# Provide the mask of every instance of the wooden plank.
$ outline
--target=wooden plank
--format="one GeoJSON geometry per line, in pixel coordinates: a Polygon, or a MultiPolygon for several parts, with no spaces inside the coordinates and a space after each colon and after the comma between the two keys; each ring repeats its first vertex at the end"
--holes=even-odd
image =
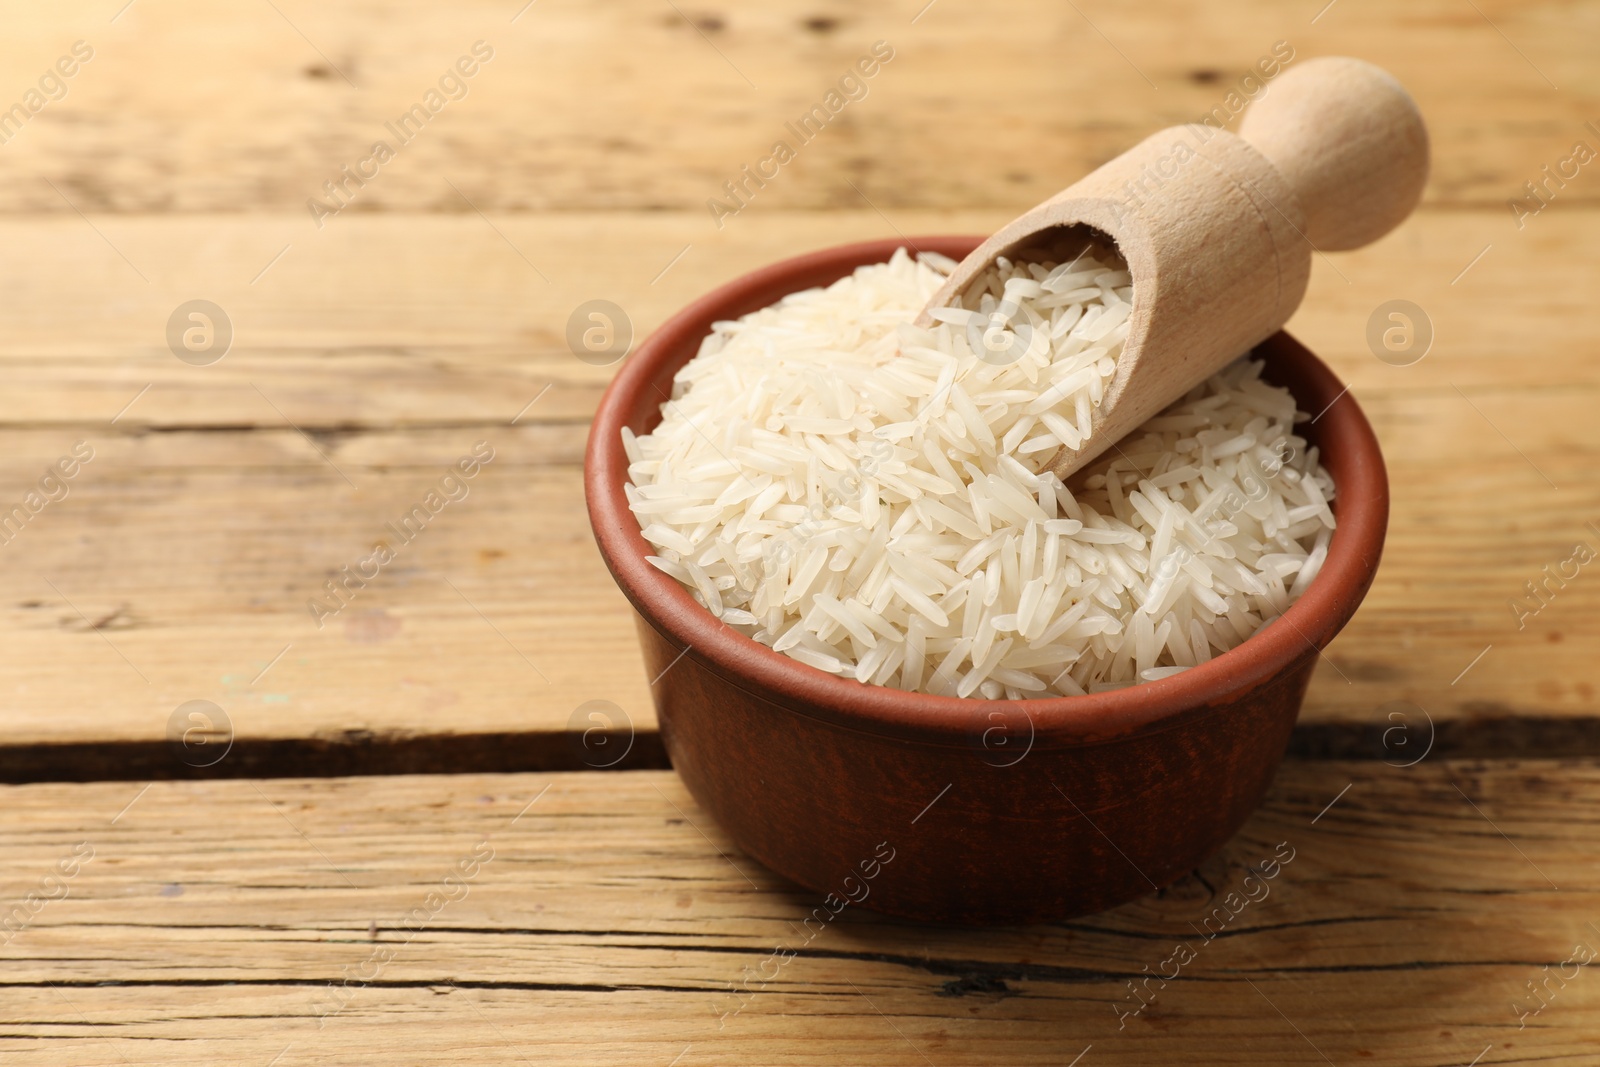
{"type": "MultiPolygon", "coordinates": [[[[105,440],[65,500],[48,507],[8,543],[3,631],[7,648],[6,745],[161,742],[178,705],[201,698],[223,706],[245,762],[220,769],[246,773],[260,745],[287,739],[344,749],[346,759],[371,759],[371,748],[415,740],[563,731],[581,703],[602,699],[630,709],[649,727],[648,696],[626,603],[600,565],[582,509],[576,469],[582,438],[558,427],[501,425],[398,434],[366,443],[386,455],[382,466],[337,459],[334,471],[293,430],[118,436],[105,440]],[[490,443],[495,457],[474,479],[450,483],[465,493],[405,542],[398,527],[478,441],[490,443]],[[392,546],[395,560],[336,600],[325,588],[369,557],[378,541],[392,546]]],[[[498,766],[577,766],[563,742],[548,738],[486,758],[498,766]]],[[[140,762],[119,769],[118,752],[63,752],[72,777],[139,774],[140,762]]],[[[185,768],[160,744],[144,757],[180,773],[185,768]]],[[[277,753],[271,774],[297,765],[291,753],[277,753]]],[[[42,753],[16,754],[19,774],[42,753]]],[[[17,480],[38,474],[31,464],[13,468],[17,480]]],[[[456,758],[486,759],[479,745],[456,758]]]]}
{"type": "MultiPolygon", "coordinates": [[[[591,367],[573,356],[564,337],[568,318],[581,302],[601,297],[619,304],[641,337],[689,300],[746,271],[804,251],[871,237],[987,231],[1007,221],[1000,211],[874,213],[863,211],[752,214],[717,234],[686,213],[551,214],[500,220],[430,216],[350,218],[312,242],[296,242],[281,220],[251,217],[129,218],[63,219],[7,220],[0,227],[10,254],[0,258],[0,283],[15,295],[0,342],[0,425],[104,424],[152,385],[117,421],[132,427],[285,427],[327,430],[508,421],[549,383],[553,389],[521,420],[586,420],[615,367],[591,367]],[[172,357],[165,336],[166,321],[180,304],[197,297],[218,302],[235,327],[232,351],[211,366],[192,367],[172,357]],[[543,282],[501,234],[551,278],[543,282]],[[151,279],[142,281],[101,235],[151,279]],[[261,276],[287,242],[291,250],[261,276]]],[[[1588,424],[1564,417],[1588,402],[1569,391],[1595,386],[1600,327],[1586,311],[1600,282],[1600,266],[1584,251],[1600,240],[1600,211],[1570,210],[1559,226],[1519,234],[1493,211],[1423,211],[1370,249],[1315,258],[1309,295],[1288,327],[1335,367],[1370,408],[1394,393],[1390,432],[1407,454],[1517,456],[1454,391],[1458,387],[1480,402],[1526,399],[1506,432],[1536,463],[1591,445],[1588,424]],[[1411,367],[1390,366],[1373,357],[1364,335],[1376,307],[1398,297],[1419,303],[1436,335],[1431,354],[1411,367]],[[1430,402],[1464,431],[1443,448],[1411,407],[1430,402]]]]}
{"type": "MultiPolygon", "coordinates": [[[[886,921],[856,907],[802,929],[819,895],[784,884],[737,851],[669,774],[493,776],[20,786],[0,789],[6,909],[33,891],[42,902],[0,940],[0,1048],[14,1064],[273,1063],[482,1063],[749,1064],[1091,1064],[1437,1064],[1583,1062],[1600,1022],[1600,983],[1578,961],[1595,958],[1600,897],[1591,856],[1593,820],[1573,816],[1600,800],[1600,766],[1593,761],[1455,763],[1430,760],[1403,772],[1372,763],[1287,763],[1267,803],[1221,854],[1168,890],[1099,916],[1047,927],[974,931],[886,921]]],[[[923,848],[962,799],[956,788],[921,826],[884,828],[898,850],[923,848]]]]}
{"type": "MultiPolygon", "coordinates": [[[[5,222],[14,255],[0,262],[0,281],[19,295],[0,343],[0,500],[15,502],[80,438],[98,450],[63,502],[51,505],[2,550],[0,636],[7,648],[0,778],[190,774],[163,746],[169,715],[185,700],[213,699],[232,717],[239,745],[216,773],[329,773],[422,768],[424,756],[459,770],[577,766],[562,731],[584,701],[614,701],[644,737],[638,758],[662,759],[627,609],[599,562],[585,524],[578,473],[587,418],[613,368],[586,366],[565,349],[564,322],[577,303],[602,293],[628,309],[640,334],[709,286],[790,252],[893,231],[883,217],[869,212],[754,215],[701,244],[695,218],[681,214],[542,216],[499,223],[531,257],[567,265],[544,284],[480,218],[353,218],[250,284],[279,238],[272,219],[96,219],[104,234],[150,275],[148,286],[79,219],[5,222]],[[492,441],[498,457],[471,495],[331,626],[317,630],[306,601],[477,440],[492,441]],[[164,346],[164,321],[178,301],[203,294],[234,310],[236,349],[207,368],[180,363],[164,346]],[[291,649],[256,686],[249,683],[286,645],[291,649]]],[[[1425,212],[1372,250],[1316,262],[1311,295],[1290,326],[1347,379],[1383,438],[1395,489],[1387,559],[1365,608],[1330,651],[1308,697],[1301,751],[1369,754],[1384,704],[1408,700],[1432,717],[1442,751],[1504,752],[1511,720],[1540,722],[1519,741],[1535,752],[1594,751],[1596,591],[1580,576],[1520,630],[1508,603],[1600,519],[1591,471],[1600,445],[1590,414],[1600,399],[1600,326],[1587,311],[1600,269],[1578,251],[1600,239],[1600,213],[1583,211],[1566,226],[1500,242],[1455,285],[1451,282],[1500,224],[1486,212],[1425,212]],[[1436,349],[1413,367],[1387,366],[1367,349],[1363,330],[1373,308],[1400,294],[1430,310],[1436,349]]],[[[981,230],[1001,221],[997,213],[896,214],[900,231],[981,230]]]]}
{"type": "MultiPolygon", "coordinates": [[[[601,565],[588,533],[577,475],[582,428],[537,425],[367,434],[333,461],[360,487],[354,491],[293,431],[153,434],[106,439],[64,502],[53,504],[10,542],[0,623],[9,650],[6,744],[127,743],[162,739],[172,710],[188,699],[214,699],[231,715],[243,756],[259,743],[297,739],[367,747],[423,737],[559,732],[585,700],[612,700],[643,730],[654,725],[628,608],[601,565]],[[469,489],[338,615],[320,619],[307,608],[312,597],[331,607],[322,584],[394,534],[388,530],[479,438],[495,442],[496,459],[469,489]]],[[[1411,700],[1439,721],[1516,716],[1570,718],[1577,736],[1593,721],[1595,668],[1582,650],[1595,642],[1600,592],[1577,580],[1519,633],[1507,604],[1524,572],[1533,577],[1593,500],[1529,485],[1526,467],[1514,460],[1489,463],[1473,472],[1471,497],[1435,470],[1397,467],[1395,528],[1386,564],[1367,604],[1320,669],[1304,715],[1308,723],[1359,728],[1387,701],[1411,700]],[[1506,517],[1470,506],[1473,498],[1546,497],[1509,529],[1506,517]],[[1478,650],[1495,645],[1480,667],[1451,685],[1478,650]]],[[[56,430],[0,433],[14,459],[0,467],[0,484],[21,485],[48,461],[56,430]]],[[[159,773],[134,764],[124,774],[159,773]]]]}
{"type": "MultiPolygon", "coordinates": [[[[1415,93],[1435,132],[1430,203],[1490,206],[1510,221],[1505,201],[1565,157],[1596,113],[1600,75],[1590,61],[1592,12],[1588,6],[1494,0],[1340,5],[1324,13],[1255,0],[1192,7],[1177,0],[1131,6],[1096,0],[1073,5],[1027,0],[996,19],[983,4],[790,0],[758,5],[668,5],[637,0],[597,8],[572,0],[545,0],[518,17],[519,2],[472,0],[443,7],[413,2],[344,9],[291,0],[272,5],[135,4],[77,1],[58,5],[7,4],[0,68],[10,72],[5,101],[17,100],[80,38],[96,55],[10,141],[0,211],[149,213],[292,212],[301,237],[317,232],[305,202],[385,138],[398,154],[354,195],[350,212],[512,210],[693,209],[710,228],[705,202],[785,138],[800,154],[756,195],[756,208],[859,208],[863,195],[885,210],[994,206],[1015,214],[1157,129],[1225,107],[1249,69],[1282,39],[1300,56],[1356,54],[1392,69],[1415,93]],[[891,43],[896,55],[809,144],[786,132],[880,39],[891,43]],[[481,39],[496,53],[408,144],[386,130],[481,39]]],[[[1600,184],[1581,178],[1558,192],[1556,210],[1600,197],[1600,184]]]]}

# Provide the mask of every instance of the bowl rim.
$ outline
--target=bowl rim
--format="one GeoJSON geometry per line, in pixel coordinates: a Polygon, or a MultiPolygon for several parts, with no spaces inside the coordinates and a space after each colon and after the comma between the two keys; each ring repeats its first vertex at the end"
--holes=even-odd
{"type": "Polygon", "coordinates": [[[671,316],[629,355],[605,391],[590,427],[583,470],[590,523],[603,559],[624,594],[644,621],[726,681],[785,709],[849,729],[940,744],[968,744],[994,724],[997,712],[1007,728],[1027,725],[1030,747],[1097,744],[1172,728],[1218,710],[1322,649],[1349,620],[1376,574],[1389,511],[1387,476],[1376,436],[1353,396],[1323,362],[1283,331],[1251,351],[1267,358],[1270,378],[1287,379],[1304,411],[1307,395],[1321,400],[1312,433],[1315,441],[1338,440],[1338,449],[1319,448],[1319,459],[1335,478],[1337,527],[1319,577],[1283,615],[1227,652],[1169,678],[1083,696],[995,700],[916,693],[828,674],[760,644],[712,616],[685,587],[644,560],[651,552],[624,494],[628,460],[619,435],[624,425],[654,425],[667,394],[659,386],[692,357],[713,321],[734,318],[768,305],[784,294],[838,279],[860,265],[883,262],[900,246],[959,258],[981,241],[980,237],[949,235],[876,240],[833,246],[764,266],[721,285],[671,316]]]}

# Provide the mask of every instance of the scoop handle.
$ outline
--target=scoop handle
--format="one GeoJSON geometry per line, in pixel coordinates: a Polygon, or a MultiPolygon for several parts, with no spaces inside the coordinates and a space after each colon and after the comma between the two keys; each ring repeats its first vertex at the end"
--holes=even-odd
{"type": "Polygon", "coordinates": [[[1429,172],[1429,145],[1426,127],[1414,100],[1394,77],[1375,65],[1350,57],[1323,57],[1289,68],[1268,84],[1267,92],[1246,108],[1238,134],[1271,162],[1292,188],[1306,216],[1305,238],[1318,250],[1349,250],[1370,243],[1396,227],[1418,203],[1429,172]]]}

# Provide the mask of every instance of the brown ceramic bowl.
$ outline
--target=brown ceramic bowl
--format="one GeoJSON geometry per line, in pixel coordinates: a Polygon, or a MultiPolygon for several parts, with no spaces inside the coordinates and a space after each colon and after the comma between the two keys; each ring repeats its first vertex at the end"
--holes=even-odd
{"type": "MultiPolygon", "coordinates": [[[[1267,361],[1266,378],[1291,389],[1301,409],[1322,415],[1303,429],[1335,480],[1338,527],[1320,576],[1284,616],[1224,655],[1170,678],[1092,696],[994,702],[915,694],[831,676],[764,647],[719,622],[680,585],[645,562],[650,549],[626,503],[622,426],[642,435],[657,424],[675,372],[692,357],[713,321],[738,317],[799,289],[831,283],[859,265],[884,261],[902,241],[874,241],[818,251],[763,268],[721,287],[676,314],[634,351],[602,399],[589,439],[584,478],[591,521],[603,558],[634,608],[665,746],[688,789],[750,856],[818,894],[817,922],[851,903],[919,920],[974,924],[1007,924],[1058,920],[1115,906],[1175,881],[1217,850],[1257,807],[1282,757],[1319,652],[1353,616],[1377,569],[1388,516],[1388,483],[1377,440],[1358,406],[1326,366],[1284,333],[1255,350],[1267,361]]],[[[980,242],[974,237],[915,238],[914,245],[959,259],[980,242]]]]}

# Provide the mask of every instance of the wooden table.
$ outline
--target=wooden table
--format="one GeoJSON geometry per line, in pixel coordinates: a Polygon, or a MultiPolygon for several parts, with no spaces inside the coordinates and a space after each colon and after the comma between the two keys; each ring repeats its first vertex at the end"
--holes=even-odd
{"type": "Polygon", "coordinates": [[[189,0],[6,5],[0,106],[22,100],[24,120],[0,118],[1,443],[0,611],[0,1050],[12,1064],[232,1063],[999,1064],[1590,1063],[1600,1019],[1600,903],[1591,812],[1600,795],[1600,582],[1585,569],[1527,598],[1582,543],[1598,549],[1599,170],[1570,163],[1575,141],[1600,149],[1600,4],[1464,0],[1175,3],[774,3],[380,2],[340,11],[290,0],[216,7],[189,0]],[[861,237],[989,230],[1154,129],[1225,108],[1249,67],[1284,40],[1297,55],[1361,54],[1399,75],[1431,121],[1435,169],[1419,214],[1372,249],[1318,258],[1306,302],[1289,327],[1337,370],[1378,428],[1391,468],[1395,506],[1385,563],[1366,605],[1319,667],[1287,762],[1265,807],[1220,855],[1170,889],[1111,913],[1051,927],[977,932],[914,926],[851,909],[778,967],[813,899],[744,858],[682,789],[665,762],[625,604],[598,562],[582,510],[579,470],[588,417],[614,368],[579,361],[565,340],[569,315],[585,300],[616,302],[639,337],[706,288],[781,256],[861,237]],[[836,118],[720,228],[707,206],[881,39],[895,54],[836,118]],[[334,616],[307,607],[480,441],[494,460],[334,616]],[[1435,337],[1422,361],[1394,367],[1368,348],[1368,319],[1395,298],[1421,306],[1435,337]],[[635,739],[619,774],[589,770],[569,726],[587,701],[614,703],[635,739]],[[194,299],[217,304],[233,331],[227,352],[175,357],[168,320],[194,299]],[[1212,940],[1201,925],[1281,843],[1296,858],[1212,940]],[[221,708],[211,748],[177,747],[193,700],[221,708]],[[387,126],[464,69],[404,144],[387,126]],[[377,139],[396,150],[372,171],[377,139]]]}

